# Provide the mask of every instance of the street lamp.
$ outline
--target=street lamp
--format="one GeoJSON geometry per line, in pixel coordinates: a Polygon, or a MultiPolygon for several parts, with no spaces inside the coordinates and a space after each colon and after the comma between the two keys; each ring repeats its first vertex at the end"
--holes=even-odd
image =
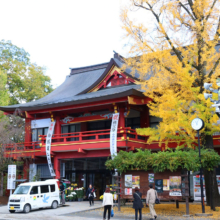
{"type": "Polygon", "coordinates": [[[203,120],[199,118],[196,118],[192,120],[191,125],[193,129],[197,131],[198,141],[199,154],[200,162],[200,182],[201,196],[202,212],[205,213],[204,199],[203,184],[202,174],[203,172],[201,161],[201,157],[200,142],[200,137],[199,132],[202,128],[203,130],[204,125],[204,121],[203,120]]]}

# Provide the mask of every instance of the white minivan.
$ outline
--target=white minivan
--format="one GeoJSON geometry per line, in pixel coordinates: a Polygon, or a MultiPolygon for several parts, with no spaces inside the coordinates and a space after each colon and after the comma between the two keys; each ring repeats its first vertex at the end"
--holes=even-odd
{"type": "Polygon", "coordinates": [[[59,183],[57,179],[52,179],[48,180],[35,182],[29,182],[20,184],[9,198],[8,207],[8,209],[10,213],[14,213],[16,211],[22,211],[26,213],[30,212],[30,210],[42,208],[51,207],[52,209],[56,209],[60,203],[59,189],[58,184],[59,183]]]}

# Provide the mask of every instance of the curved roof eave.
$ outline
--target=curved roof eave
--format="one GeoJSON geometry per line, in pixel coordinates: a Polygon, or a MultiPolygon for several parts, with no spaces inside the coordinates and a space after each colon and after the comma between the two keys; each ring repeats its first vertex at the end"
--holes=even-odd
{"type": "MultiPolygon", "coordinates": [[[[90,86],[86,89],[80,92],[78,95],[80,95],[88,92],[97,86],[106,76],[111,69],[112,66],[114,65],[118,67],[118,68],[122,68],[122,67],[124,63],[123,63],[117,59],[115,58],[111,58],[111,59],[108,65],[102,75],[90,86]]],[[[134,76],[130,74],[131,72],[131,68],[126,68],[125,72],[124,73],[124,74],[133,79],[139,81],[139,78],[135,77],[139,73],[135,73],[135,76],[134,76]]]]}
{"type": "Polygon", "coordinates": [[[139,97],[144,97],[143,92],[139,91],[134,87],[128,86],[123,87],[125,88],[120,88],[120,87],[116,89],[114,87],[112,91],[109,91],[112,89],[108,89],[107,92],[102,90],[94,93],[89,93],[80,95],[74,100],[60,100],[60,102],[47,104],[47,105],[24,106],[20,105],[21,106],[16,105],[16,107],[10,106],[10,109],[9,106],[2,106],[1,105],[0,110],[7,112],[11,112],[18,108],[23,111],[42,110],[46,110],[51,108],[64,107],[81,104],[94,102],[99,101],[109,100],[117,98],[120,98],[132,95],[141,96],[139,97]]]}

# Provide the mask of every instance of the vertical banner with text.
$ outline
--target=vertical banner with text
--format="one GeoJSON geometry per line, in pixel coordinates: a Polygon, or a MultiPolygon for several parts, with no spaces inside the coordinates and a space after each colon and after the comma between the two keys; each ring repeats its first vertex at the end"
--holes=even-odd
{"type": "Polygon", "coordinates": [[[50,172],[51,176],[56,176],[56,175],[53,168],[51,160],[51,141],[52,137],[55,124],[55,120],[54,122],[50,122],[50,123],[46,139],[46,155],[48,163],[48,165],[50,172]]]}
{"type": "Polygon", "coordinates": [[[7,189],[15,189],[16,172],[16,165],[8,165],[8,174],[7,185],[7,189]]]}
{"type": "Polygon", "coordinates": [[[113,113],[112,120],[110,135],[110,150],[112,159],[114,159],[114,156],[118,155],[117,154],[117,131],[118,127],[119,113],[115,113],[114,115],[113,113]]]}

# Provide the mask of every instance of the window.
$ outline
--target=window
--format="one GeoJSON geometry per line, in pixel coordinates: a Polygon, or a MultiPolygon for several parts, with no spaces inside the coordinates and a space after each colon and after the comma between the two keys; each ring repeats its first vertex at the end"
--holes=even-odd
{"type": "MultiPolygon", "coordinates": [[[[69,133],[80,132],[81,130],[81,124],[74,124],[70,125],[66,125],[61,127],[61,133],[69,133]]],[[[67,138],[67,141],[78,141],[79,139],[79,137],[75,137],[71,138],[67,138]]],[[[65,136],[74,136],[74,134],[70,134],[68,135],[62,135],[65,136]]],[[[78,135],[76,134],[75,134],[76,136],[78,135]]]]}
{"type": "Polygon", "coordinates": [[[30,186],[18,186],[13,194],[15,195],[18,194],[27,194],[29,192],[30,186]]]}
{"type": "MultiPolygon", "coordinates": [[[[88,124],[88,131],[99,130],[111,129],[111,120],[104,120],[102,121],[89,122],[88,124]]],[[[100,140],[101,139],[105,138],[109,138],[111,136],[107,135],[99,135],[100,140]]],[[[95,136],[90,136],[89,139],[95,139],[95,136]]]]}
{"type": "Polygon", "coordinates": [[[44,128],[40,128],[32,129],[32,139],[33,143],[34,141],[38,141],[39,139],[39,135],[47,135],[48,128],[46,127],[44,128]]]}
{"type": "Polygon", "coordinates": [[[38,194],[38,186],[33,186],[30,192],[30,195],[37,194],[38,194]]]}
{"type": "Polygon", "coordinates": [[[50,185],[50,192],[55,192],[55,185],[50,185]]]}
{"type": "Polygon", "coordinates": [[[41,189],[41,193],[48,193],[49,192],[49,188],[48,185],[42,185],[40,187],[41,189]]]}
{"type": "Polygon", "coordinates": [[[126,123],[126,127],[131,127],[131,129],[141,128],[140,127],[140,117],[136,117],[134,118],[127,118],[126,123]]]}

